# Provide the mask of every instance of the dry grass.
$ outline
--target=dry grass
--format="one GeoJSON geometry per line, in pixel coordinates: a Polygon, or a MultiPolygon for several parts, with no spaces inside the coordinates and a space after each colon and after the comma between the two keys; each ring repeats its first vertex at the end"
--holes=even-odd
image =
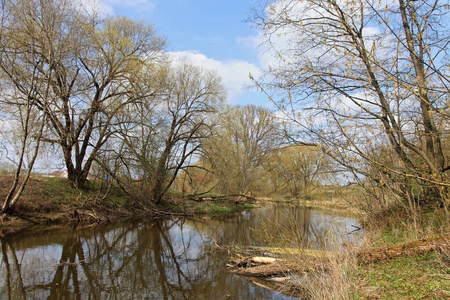
{"type": "MultiPolygon", "coordinates": [[[[290,263],[301,265],[303,270],[308,263],[316,272],[302,272],[295,274],[297,285],[309,299],[450,299],[450,253],[446,251],[402,256],[397,258],[369,264],[360,264],[356,254],[362,249],[366,249],[392,246],[450,233],[450,217],[444,209],[431,212],[423,212],[398,205],[398,199],[389,199],[390,195],[380,195],[367,193],[358,187],[346,187],[334,191],[330,189],[312,199],[301,202],[315,208],[331,210],[336,212],[345,211],[348,216],[349,206],[355,209],[350,215],[363,217],[364,237],[359,245],[348,244],[344,247],[337,247],[333,241],[339,240],[338,236],[329,235],[315,238],[322,239],[321,249],[333,254],[319,260],[310,260],[296,252],[288,257],[290,263]]],[[[293,240],[300,249],[315,247],[308,239],[301,238],[304,234],[299,225],[292,222],[289,226],[285,226],[271,235],[265,230],[268,240],[280,247],[292,247],[293,240]]],[[[292,287],[287,286],[285,291],[281,287],[280,292],[292,292],[292,287]]]]}
{"type": "Polygon", "coordinates": [[[327,271],[325,274],[315,273],[310,275],[309,283],[307,287],[312,298],[315,299],[351,299],[356,287],[352,279],[352,275],[357,266],[354,252],[350,249],[345,249],[338,254],[328,258],[327,271]]]}
{"type": "MultiPolygon", "coordinates": [[[[289,282],[278,287],[278,291],[286,295],[290,295],[305,299],[351,299],[356,287],[352,277],[357,269],[356,251],[359,249],[349,241],[343,242],[344,235],[331,230],[320,233],[314,230],[306,232],[303,224],[299,224],[298,220],[286,216],[289,221],[282,224],[266,224],[260,229],[265,238],[266,242],[276,247],[270,249],[287,249],[287,251],[269,251],[278,254],[285,260],[288,267],[284,275],[291,278],[289,282]]],[[[330,224],[330,228],[334,227],[330,224]]]]}

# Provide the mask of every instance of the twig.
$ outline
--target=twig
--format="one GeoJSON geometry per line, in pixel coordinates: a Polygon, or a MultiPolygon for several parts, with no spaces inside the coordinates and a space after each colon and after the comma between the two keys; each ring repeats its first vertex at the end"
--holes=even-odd
{"type": "Polygon", "coordinates": [[[213,241],[214,242],[214,246],[218,247],[219,249],[223,249],[221,246],[220,247],[214,237],[208,236],[204,237],[203,236],[202,240],[204,243],[206,239],[209,239],[213,241]]]}
{"type": "Polygon", "coordinates": [[[52,267],[70,266],[75,266],[85,261],[86,260],[82,260],[80,261],[72,262],[66,261],[68,262],[64,262],[64,261],[58,264],[52,265],[52,267]]]}

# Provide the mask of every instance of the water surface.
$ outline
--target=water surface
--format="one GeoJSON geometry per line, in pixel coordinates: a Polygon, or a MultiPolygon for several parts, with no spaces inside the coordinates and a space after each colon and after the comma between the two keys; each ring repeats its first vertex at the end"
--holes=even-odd
{"type": "Polygon", "coordinates": [[[266,246],[278,246],[280,241],[275,241],[275,237],[281,237],[290,231],[290,246],[306,243],[311,248],[321,248],[325,246],[324,236],[332,236],[337,243],[355,239],[351,233],[359,224],[354,219],[335,216],[319,211],[291,205],[275,205],[250,211],[245,211],[220,219],[196,219],[172,218],[153,221],[130,222],[98,226],[86,229],[42,232],[38,234],[18,235],[1,239],[0,268],[0,299],[216,299],[294,299],[253,284],[241,277],[227,272],[229,257],[225,251],[218,251],[217,245],[266,246]]]}

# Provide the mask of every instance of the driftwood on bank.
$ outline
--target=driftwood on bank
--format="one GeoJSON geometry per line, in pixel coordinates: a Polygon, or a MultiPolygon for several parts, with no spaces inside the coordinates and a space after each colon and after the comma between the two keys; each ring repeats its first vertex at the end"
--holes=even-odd
{"type": "MultiPolygon", "coordinates": [[[[249,257],[242,257],[234,262],[234,266],[238,267],[230,272],[240,275],[252,277],[263,277],[286,276],[290,274],[303,274],[313,272],[324,272],[330,267],[330,259],[333,253],[324,251],[299,249],[297,252],[291,250],[284,253],[285,254],[295,255],[295,262],[291,259],[273,259],[270,250],[276,253],[278,248],[250,247],[250,249],[256,248],[260,251],[264,250],[271,258],[249,257]]],[[[441,252],[448,252],[450,255],[450,234],[441,236],[419,240],[404,244],[388,247],[361,250],[356,254],[359,262],[363,264],[374,263],[379,261],[391,259],[407,255],[423,254],[436,251],[441,252]]]]}
{"type": "Polygon", "coordinates": [[[334,255],[334,253],[330,251],[310,249],[295,248],[273,247],[266,247],[252,246],[244,249],[247,253],[262,253],[269,256],[284,256],[288,255],[290,256],[294,255],[298,257],[302,257],[304,256],[308,257],[321,258],[325,258],[334,255]]]}
{"type": "Polygon", "coordinates": [[[379,261],[391,259],[407,255],[411,255],[422,254],[428,253],[436,251],[441,252],[446,252],[450,253],[450,234],[445,235],[426,239],[418,240],[408,243],[393,246],[389,247],[385,247],[373,249],[365,249],[358,252],[357,256],[359,261],[364,264],[377,262],[379,261]]]}
{"type": "Polygon", "coordinates": [[[244,268],[240,268],[230,271],[233,273],[244,276],[257,277],[286,276],[293,274],[305,273],[314,272],[318,272],[326,270],[327,266],[326,262],[310,261],[303,264],[296,262],[290,262],[283,260],[278,260],[270,264],[266,264],[244,268]]]}

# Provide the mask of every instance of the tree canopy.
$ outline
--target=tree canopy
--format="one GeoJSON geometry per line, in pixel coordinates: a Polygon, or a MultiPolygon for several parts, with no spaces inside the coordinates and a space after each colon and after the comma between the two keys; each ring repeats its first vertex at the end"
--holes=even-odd
{"type": "Polygon", "coordinates": [[[266,76],[256,84],[268,93],[273,93],[272,98],[296,131],[292,136],[301,142],[315,144],[319,146],[364,184],[385,186],[410,203],[426,206],[442,205],[448,194],[448,175],[450,168],[444,145],[448,140],[449,102],[448,45],[450,41],[448,1],[370,1],[328,1],[314,0],[296,1],[282,0],[274,2],[258,15],[255,19],[277,61],[267,68],[266,76]],[[387,149],[389,154],[396,157],[392,164],[385,163],[382,149],[387,149]]]}

